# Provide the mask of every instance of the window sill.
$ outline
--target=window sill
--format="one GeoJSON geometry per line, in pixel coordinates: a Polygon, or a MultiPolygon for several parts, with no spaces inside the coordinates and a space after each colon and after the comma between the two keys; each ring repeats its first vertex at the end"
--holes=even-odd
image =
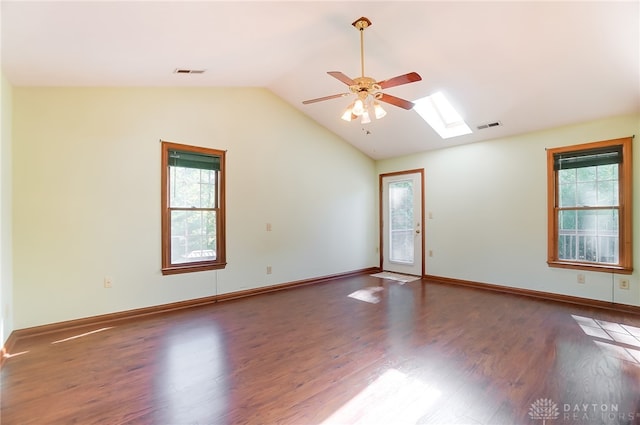
{"type": "Polygon", "coordinates": [[[205,271],[212,270],[224,269],[227,263],[203,264],[192,264],[166,267],[161,269],[162,275],[168,275],[186,273],[205,271]]]}
{"type": "Polygon", "coordinates": [[[549,267],[561,268],[574,269],[597,272],[601,272],[623,274],[633,274],[633,267],[625,267],[617,265],[608,265],[602,264],[582,263],[570,262],[556,261],[546,261],[549,267]]]}

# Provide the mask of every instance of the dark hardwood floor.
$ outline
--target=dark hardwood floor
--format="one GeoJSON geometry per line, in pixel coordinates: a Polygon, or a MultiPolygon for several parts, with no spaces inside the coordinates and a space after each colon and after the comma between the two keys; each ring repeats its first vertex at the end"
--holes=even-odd
{"type": "Polygon", "coordinates": [[[143,318],[19,339],[1,371],[1,424],[332,424],[640,424],[640,316],[418,280],[403,284],[368,276],[358,276],[143,318]]]}

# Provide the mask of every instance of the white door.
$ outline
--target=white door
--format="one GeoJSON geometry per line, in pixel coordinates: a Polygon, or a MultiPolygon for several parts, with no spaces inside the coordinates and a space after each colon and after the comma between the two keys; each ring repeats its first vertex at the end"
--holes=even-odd
{"type": "Polygon", "coordinates": [[[381,201],[382,226],[381,230],[382,248],[382,267],[385,271],[422,276],[424,272],[423,264],[424,260],[423,253],[424,240],[422,190],[423,172],[420,170],[407,172],[381,175],[382,194],[381,201]]]}

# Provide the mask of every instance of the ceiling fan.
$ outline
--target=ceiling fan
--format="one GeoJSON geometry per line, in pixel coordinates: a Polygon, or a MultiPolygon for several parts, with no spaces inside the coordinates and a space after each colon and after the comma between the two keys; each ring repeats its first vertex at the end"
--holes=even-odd
{"type": "Polygon", "coordinates": [[[408,110],[412,109],[414,105],[412,102],[381,92],[385,89],[422,80],[417,72],[412,72],[381,81],[365,76],[364,67],[364,41],[363,34],[365,29],[372,25],[371,21],[365,17],[361,17],[351,24],[360,31],[361,76],[353,79],[338,71],[330,71],[328,74],[349,86],[349,92],[332,95],[303,101],[302,104],[307,104],[338,98],[355,94],[357,98],[344,112],[341,118],[346,121],[352,121],[360,116],[363,124],[371,122],[370,112],[371,108],[377,120],[384,117],[386,113],[379,102],[384,102],[408,110]]]}

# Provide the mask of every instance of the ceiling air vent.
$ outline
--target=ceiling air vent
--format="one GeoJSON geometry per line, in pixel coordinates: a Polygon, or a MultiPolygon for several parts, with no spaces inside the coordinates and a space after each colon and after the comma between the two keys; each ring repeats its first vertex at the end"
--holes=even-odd
{"type": "Polygon", "coordinates": [[[202,74],[206,71],[203,69],[188,69],[178,68],[174,70],[175,75],[176,74],[202,74]]]}
{"type": "Polygon", "coordinates": [[[477,128],[479,130],[495,127],[501,126],[502,125],[500,121],[496,121],[496,122],[487,123],[487,124],[478,125],[477,128]]]}

